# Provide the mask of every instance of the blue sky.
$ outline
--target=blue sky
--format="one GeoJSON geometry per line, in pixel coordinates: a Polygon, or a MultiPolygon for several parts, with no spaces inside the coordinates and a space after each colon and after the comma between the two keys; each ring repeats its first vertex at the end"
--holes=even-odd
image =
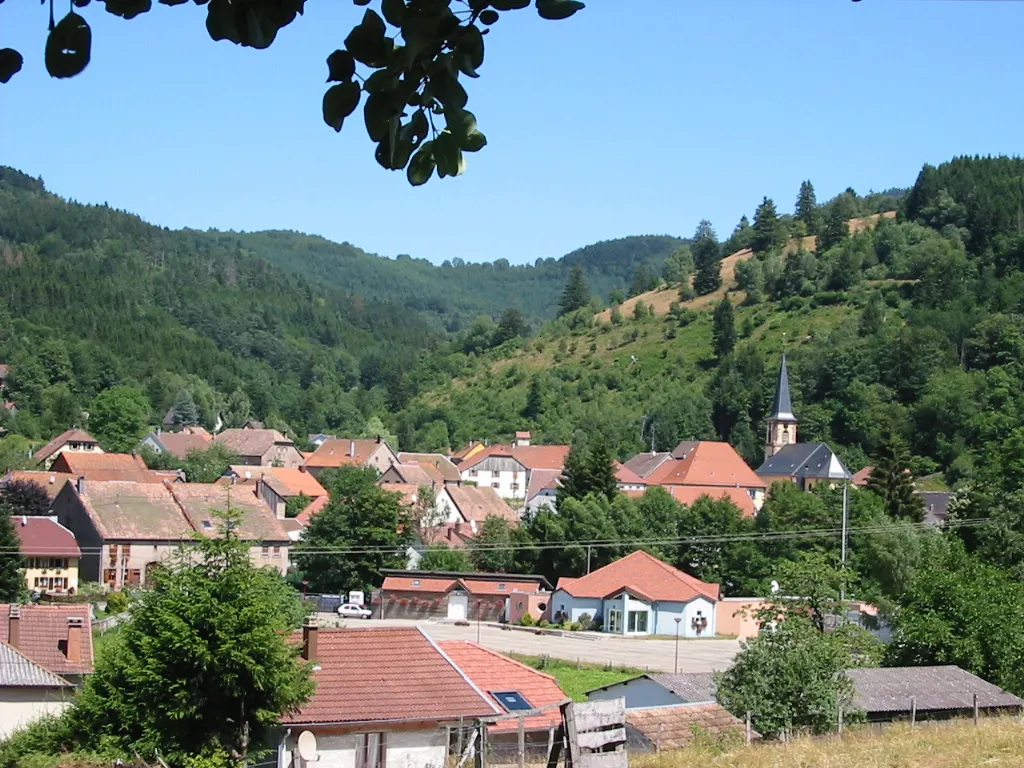
{"type": "Polygon", "coordinates": [[[858,192],[912,184],[921,165],[961,154],[1020,154],[1024,109],[1019,76],[1024,72],[1024,2],[878,0],[591,0],[587,9],[566,22],[544,22],[531,10],[506,14],[490,33],[482,77],[469,85],[470,102],[490,145],[470,158],[467,175],[411,189],[402,175],[379,168],[359,118],[337,135],[320,120],[327,57],[363,12],[346,0],[308,0],[306,15],[281,32],[270,50],[255,51],[209,40],[200,7],[161,7],[132,21],[117,20],[94,2],[82,12],[94,29],[92,63],[83,75],[69,81],[50,80],[41,64],[48,12],[34,0],[13,0],[0,7],[0,45],[13,45],[26,55],[26,68],[0,90],[0,162],[43,177],[51,191],[86,202],[108,202],[166,226],[246,230],[284,228],[315,233],[385,255],[521,262],[558,256],[590,242],[634,234],[690,234],[700,218],[709,218],[723,237],[768,194],[790,211],[801,179],[811,178],[821,201],[852,185],[858,192]]]}

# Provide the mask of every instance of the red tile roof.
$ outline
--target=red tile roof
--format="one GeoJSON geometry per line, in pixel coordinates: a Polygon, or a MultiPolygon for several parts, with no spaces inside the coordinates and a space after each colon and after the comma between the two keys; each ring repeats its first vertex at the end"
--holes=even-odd
{"type": "Polygon", "coordinates": [[[548,470],[538,469],[531,471],[526,497],[528,501],[533,499],[542,491],[552,489],[556,489],[559,485],[562,474],[562,470],[548,470]]]}
{"type": "Polygon", "coordinates": [[[280,720],[286,725],[398,721],[449,721],[495,714],[497,709],[420,629],[412,628],[319,629],[313,678],[316,683],[316,692],[297,712],[286,714],[280,720]]]}
{"type": "Polygon", "coordinates": [[[575,597],[604,598],[626,589],[649,601],[672,601],[687,602],[697,597],[703,597],[715,601],[719,599],[719,585],[706,583],[677,569],[641,550],[638,550],[585,576],[578,578],[560,578],[557,587],[575,597]]]}
{"type": "Polygon", "coordinates": [[[166,486],[194,529],[208,537],[219,536],[218,526],[219,522],[213,513],[217,511],[224,511],[230,506],[234,511],[242,513],[241,521],[235,531],[242,540],[261,542],[287,542],[291,540],[274,513],[267,504],[246,488],[234,489],[214,484],[181,483],[166,486]]]}
{"type": "Polygon", "coordinates": [[[617,480],[620,485],[636,485],[647,486],[647,481],[642,477],[625,465],[619,462],[615,462],[615,475],[617,480]]]}
{"type": "MultiPolygon", "coordinates": [[[[495,692],[519,692],[534,709],[565,702],[568,698],[553,677],[469,641],[442,641],[439,646],[463,672],[503,710],[502,703],[493,696],[495,692]]],[[[527,730],[546,730],[561,724],[561,712],[557,707],[548,712],[525,719],[524,725],[527,730]]],[[[493,732],[515,731],[518,726],[515,720],[498,722],[488,729],[493,732]]]]}
{"type": "Polygon", "coordinates": [[[385,577],[381,591],[394,591],[445,592],[457,587],[475,595],[505,595],[517,592],[534,593],[545,590],[551,585],[541,576],[503,574],[466,574],[423,571],[421,575],[413,571],[398,571],[389,573],[385,570],[385,577]]]}
{"type": "Polygon", "coordinates": [[[94,663],[90,606],[86,604],[20,605],[19,641],[15,644],[10,643],[10,604],[0,604],[0,642],[9,644],[35,663],[57,675],[92,673],[94,663]],[[74,617],[82,620],[81,641],[81,662],[70,662],[66,653],[68,637],[68,619],[74,617]]]}
{"type": "Polygon", "coordinates": [[[44,489],[51,500],[55,498],[68,480],[75,480],[76,476],[68,474],[57,473],[42,471],[20,470],[13,470],[3,477],[4,481],[27,481],[35,483],[44,489]]]}
{"type": "Polygon", "coordinates": [[[244,465],[234,465],[229,468],[233,474],[244,482],[249,480],[254,484],[261,478],[277,495],[287,498],[304,494],[314,499],[328,494],[326,490],[313,475],[301,469],[295,468],[271,467],[244,465]]]}
{"type": "Polygon", "coordinates": [[[166,451],[179,458],[185,459],[189,452],[207,450],[214,437],[204,430],[200,431],[194,428],[179,432],[162,432],[154,437],[166,451]]]}
{"type": "Polygon", "coordinates": [[[682,458],[673,458],[664,462],[646,477],[648,485],[687,485],[766,488],[766,484],[743,460],[730,444],[722,442],[701,441],[694,444],[691,450],[682,458]]]}
{"type": "Polygon", "coordinates": [[[377,438],[357,439],[340,438],[327,440],[312,453],[306,460],[305,466],[315,468],[335,468],[343,466],[363,466],[381,445],[387,445],[384,441],[378,442],[377,438]]]}
{"type": "Polygon", "coordinates": [[[474,535],[468,523],[446,523],[441,525],[425,528],[420,531],[420,539],[425,546],[445,545],[452,549],[459,549],[468,547],[474,535]]]}
{"type": "Polygon", "coordinates": [[[706,496],[716,500],[721,499],[727,499],[733,502],[739,509],[744,517],[756,517],[756,511],[753,500],[745,488],[705,486],[691,486],[669,486],[665,489],[679,502],[690,506],[700,498],[706,496]]]}
{"type": "Polygon", "coordinates": [[[866,466],[853,475],[852,480],[853,485],[862,487],[867,485],[868,480],[874,468],[873,466],[866,466]]]}
{"type": "Polygon", "coordinates": [[[51,466],[51,470],[68,474],[96,481],[112,481],[116,480],[145,483],[159,483],[166,479],[166,475],[162,475],[148,469],[141,457],[137,455],[110,453],[89,453],[68,451],[60,454],[51,466]]]}
{"type": "Polygon", "coordinates": [[[512,523],[518,524],[519,519],[517,514],[497,493],[493,488],[487,487],[463,486],[453,486],[446,489],[449,496],[466,521],[474,521],[481,523],[491,516],[500,517],[512,523]]]}
{"type": "MultiPolygon", "coordinates": [[[[629,709],[626,713],[627,723],[642,735],[647,749],[673,750],[688,747],[698,738],[724,739],[730,736],[739,737],[745,730],[745,724],[717,703],[685,704],[648,708],[629,709]]],[[[753,732],[753,738],[761,739],[760,734],[753,732]]]]}
{"type": "Polygon", "coordinates": [[[290,439],[277,430],[269,429],[246,429],[234,428],[225,430],[214,438],[214,442],[223,445],[238,456],[263,456],[273,448],[275,444],[295,445],[290,439]]]}
{"type": "Polygon", "coordinates": [[[458,483],[462,480],[458,469],[447,456],[437,453],[418,453],[402,452],[397,455],[402,463],[414,463],[422,465],[430,465],[436,469],[444,481],[458,483]]]}
{"type": "Polygon", "coordinates": [[[79,442],[97,444],[98,446],[98,441],[85,431],[77,428],[73,428],[64,432],[53,439],[35,453],[34,458],[41,463],[47,460],[66,444],[70,442],[79,442]]]}
{"type": "Polygon", "coordinates": [[[490,456],[511,457],[518,461],[528,469],[564,469],[565,460],[570,449],[569,445],[536,445],[526,446],[492,445],[481,451],[462,463],[459,468],[462,472],[475,466],[490,456]]]}
{"type": "Polygon", "coordinates": [[[313,517],[321,511],[328,505],[330,500],[328,496],[322,496],[317,498],[303,510],[299,514],[295,519],[304,527],[308,526],[313,517]]]}
{"type": "Polygon", "coordinates": [[[386,472],[398,477],[398,482],[418,487],[423,486],[433,487],[443,483],[443,476],[431,465],[423,465],[413,462],[392,464],[386,472]]]}
{"type": "Polygon", "coordinates": [[[53,519],[46,517],[17,516],[10,519],[19,538],[21,554],[26,557],[81,557],[81,552],[73,533],[53,519]]]}

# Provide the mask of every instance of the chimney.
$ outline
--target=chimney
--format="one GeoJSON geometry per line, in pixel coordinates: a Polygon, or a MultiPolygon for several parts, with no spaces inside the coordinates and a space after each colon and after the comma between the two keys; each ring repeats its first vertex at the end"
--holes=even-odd
{"type": "Polygon", "coordinates": [[[68,617],[67,622],[67,635],[66,656],[68,661],[72,663],[81,663],[82,659],[82,649],[83,619],[80,617],[68,617]]]}
{"type": "Polygon", "coordinates": [[[49,484],[51,484],[51,485],[56,483],[56,476],[52,474],[51,474],[49,478],[49,484]]]}
{"type": "Polygon", "coordinates": [[[84,494],[85,490],[85,478],[80,476],[76,481],[76,489],[79,495],[84,494]]]}
{"type": "Polygon", "coordinates": [[[318,656],[318,625],[316,617],[307,617],[304,622],[303,627],[303,645],[302,658],[308,661],[315,662],[318,656]]]}
{"type": "Polygon", "coordinates": [[[354,457],[356,452],[356,449],[354,440],[350,440],[349,453],[349,457],[354,457]]]}
{"type": "Polygon", "coordinates": [[[27,517],[26,515],[22,515],[21,522],[22,527],[28,526],[27,525],[27,517]]]}
{"type": "Polygon", "coordinates": [[[378,434],[376,438],[376,443],[379,444],[382,442],[382,436],[378,434]]]}
{"type": "Polygon", "coordinates": [[[8,644],[16,649],[20,647],[20,605],[14,604],[9,605],[9,637],[8,644]]]}

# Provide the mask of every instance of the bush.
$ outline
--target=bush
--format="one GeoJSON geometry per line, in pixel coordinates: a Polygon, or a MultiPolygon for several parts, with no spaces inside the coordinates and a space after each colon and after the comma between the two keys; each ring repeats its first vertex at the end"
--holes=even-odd
{"type": "Polygon", "coordinates": [[[520,620],[519,625],[526,627],[531,627],[536,625],[536,621],[531,614],[525,614],[520,620]]]}
{"type": "Polygon", "coordinates": [[[591,614],[587,613],[582,613],[578,619],[578,623],[584,627],[590,627],[593,618],[591,614]]]}
{"type": "Polygon", "coordinates": [[[107,611],[112,614],[117,614],[125,612],[128,608],[130,603],[130,598],[124,592],[116,591],[108,594],[106,601],[107,611]]]}
{"type": "Polygon", "coordinates": [[[568,622],[564,628],[569,631],[577,632],[583,630],[583,625],[579,622],[568,622]]]}
{"type": "Polygon", "coordinates": [[[548,628],[552,625],[550,622],[542,618],[537,624],[538,627],[542,629],[548,628]]]}

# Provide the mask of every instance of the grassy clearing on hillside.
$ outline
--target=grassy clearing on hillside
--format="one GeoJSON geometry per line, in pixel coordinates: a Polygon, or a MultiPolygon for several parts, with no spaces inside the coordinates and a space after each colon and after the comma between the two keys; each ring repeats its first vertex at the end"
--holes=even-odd
{"type": "Polygon", "coordinates": [[[841,738],[799,739],[786,744],[776,743],[739,747],[698,746],[657,755],[631,756],[630,763],[635,768],[793,768],[971,768],[978,766],[1005,768],[1024,766],[1024,725],[1017,718],[1000,718],[982,721],[978,728],[969,721],[951,723],[921,724],[914,728],[902,725],[893,726],[880,732],[863,729],[848,732],[841,738]]]}
{"type": "Polygon", "coordinates": [[[643,673],[643,670],[627,668],[616,668],[610,671],[602,665],[588,664],[580,664],[578,669],[575,662],[556,659],[547,659],[546,665],[541,657],[509,654],[519,661],[554,677],[565,693],[575,701],[585,701],[587,691],[624,680],[643,673]]]}

